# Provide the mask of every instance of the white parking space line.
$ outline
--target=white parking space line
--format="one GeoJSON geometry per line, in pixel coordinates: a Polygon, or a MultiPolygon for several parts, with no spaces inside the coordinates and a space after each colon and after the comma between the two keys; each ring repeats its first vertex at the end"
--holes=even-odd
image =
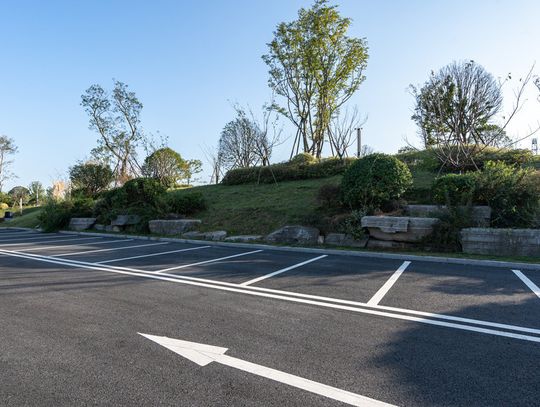
{"type": "MultiPolygon", "coordinates": [[[[63,245],[49,246],[45,245],[41,245],[38,247],[25,248],[24,251],[26,252],[31,251],[35,251],[53,249],[69,247],[74,246],[79,246],[79,244],[61,244],[63,245]]],[[[78,242],[92,240],[104,239],[101,237],[91,237],[86,238],[83,238],[71,239],[68,241],[76,241],[78,242]]],[[[54,241],[51,243],[55,243],[59,241],[54,241]]]]}
{"type": "MultiPolygon", "coordinates": [[[[35,244],[42,243],[50,243],[48,242],[54,243],[58,242],[71,241],[77,238],[75,237],[65,238],[65,235],[60,235],[56,236],[52,236],[45,238],[41,237],[37,238],[26,238],[24,242],[12,243],[4,243],[0,241],[0,247],[11,246],[17,246],[35,244]],[[42,240],[35,241],[35,239],[40,239],[42,240]]],[[[7,242],[12,241],[11,239],[7,242]]],[[[16,240],[21,240],[20,238],[16,240]]]]}
{"type": "Polygon", "coordinates": [[[323,255],[312,259],[287,267],[257,278],[248,281],[241,284],[239,285],[244,286],[248,286],[254,284],[258,282],[274,276],[300,267],[310,263],[314,262],[323,258],[327,257],[329,255],[323,255]]]}
{"type": "Polygon", "coordinates": [[[30,235],[34,234],[34,235],[38,234],[38,232],[24,231],[20,232],[1,232],[0,235],[2,237],[8,236],[6,237],[15,236],[19,236],[30,235]]]}
{"type": "Polygon", "coordinates": [[[519,270],[512,270],[516,275],[516,276],[522,280],[525,285],[531,289],[534,294],[540,298],[540,288],[535,284],[519,270]]]}
{"type": "Polygon", "coordinates": [[[42,236],[34,237],[22,237],[18,236],[14,238],[0,240],[0,244],[2,244],[5,242],[17,241],[21,241],[22,240],[27,241],[39,239],[48,239],[61,238],[65,238],[65,235],[49,235],[51,236],[45,235],[40,235],[42,236]]]}
{"type": "Polygon", "coordinates": [[[410,264],[410,261],[405,261],[394,273],[386,282],[368,302],[367,305],[378,305],[382,299],[387,293],[410,264]]]}
{"type": "Polygon", "coordinates": [[[220,261],[244,256],[257,253],[263,251],[261,250],[254,250],[256,251],[252,251],[224,257],[208,260],[195,263],[178,266],[172,267],[154,272],[155,273],[162,273],[174,270],[181,269],[193,266],[201,265],[220,261]]]}
{"type": "MultiPolygon", "coordinates": [[[[145,244],[141,245],[127,246],[115,248],[99,249],[82,251],[78,252],[70,252],[62,254],[58,254],[50,257],[55,257],[59,258],[61,257],[79,255],[84,254],[101,252],[116,251],[134,248],[161,245],[167,244],[170,242],[162,242],[160,243],[145,244]]],[[[133,241],[133,239],[128,239],[124,240],[120,240],[104,242],[100,244],[111,243],[115,243],[122,242],[133,241]]]]}
{"type": "Polygon", "coordinates": [[[103,261],[95,263],[96,264],[106,264],[110,263],[123,261],[128,260],[145,258],[150,257],[176,253],[210,248],[212,246],[198,246],[200,247],[195,247],[176,250],[161,252],[144,255],[140,255],[136,256],[122,258],[103,261]]]}
{"type": "MultiPolygon", "coordinates": [[[[385,311],[379,306],[357,307],[307,299],[291,297],[270,292],[263,293],[255,291],[255,287],[244,287],[230,283],[226,286],[222,285],[194,281],[190,281],[184,276],[169,276],[141,270],[127,271],[127,267],[122,269],[110,266],[99,266],[95,264],[68,260],[62,261],[53,257],[22,253],[0,249],[0,253],[13,257],[29,259],[54,264],[77,268],[114,273],[164,281],[219,290],[275,299],[297,303],[322,307],[326,308],[344,310],[359,313],[415,322],[473,332],[540,343],[540,336],[534,336],[486,328],[458,323],[448,322],[385,311]]],[[[508,325],[506,327],[515,331],[525,331],[540,335],[540,330],[508,325]]],[[[488,325],[493,323],[477,320],[471,320],[477,325],[488,325]]],[[[399,312],[413,313],[409,310],[403,309],[399,312]]]]}

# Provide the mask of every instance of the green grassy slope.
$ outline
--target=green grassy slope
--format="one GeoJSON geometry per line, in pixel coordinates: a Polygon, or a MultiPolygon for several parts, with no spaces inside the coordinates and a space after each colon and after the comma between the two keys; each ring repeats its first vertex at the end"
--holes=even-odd
{"type": "Polygon", "coordinates": [[[185,192],[197,191],[203,194],[208,204],[208,209],[194,216],[203,220],[203,230],[225,230],[232,234],[266,234],[286,224],[306,224],[305,220],[316,215],[317,211],[316,195],[320,187],[326,184],[340,184],[341,176],[331,178],[284,182],[278,184],[246,185],[229,186],[221,185],[211,185],[191,188],[185,192]]]}
{"type": "Polygon", "coordinates": [[[22,216],[15,212],[15,216],[13,220],[6,222],[0,222],[0,227],[21,227],[34,228],[39,226],[39,222],[38,217],[42,210],[42,208],[38,207],[24,208],[22,216]]]}

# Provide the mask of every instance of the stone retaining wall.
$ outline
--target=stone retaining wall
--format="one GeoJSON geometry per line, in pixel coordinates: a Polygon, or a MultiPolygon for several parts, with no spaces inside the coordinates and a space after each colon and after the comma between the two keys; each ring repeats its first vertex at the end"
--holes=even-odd
{"type": "Polygon", "coordinates": [[[473,254],[517,256],[536,256],[540,257],[540,229],[501,229],[479,228],[468,228],[461,231],[462,244],[464,253],[473,254]]]}

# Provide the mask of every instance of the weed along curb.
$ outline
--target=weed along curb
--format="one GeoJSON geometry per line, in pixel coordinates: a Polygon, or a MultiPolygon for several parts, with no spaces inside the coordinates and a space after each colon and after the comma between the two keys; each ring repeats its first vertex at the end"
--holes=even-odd
{"type": "Polygon", "coordinates": [[[259,249],[281,251],[288,251],[319,254],[327,254],[343,256],[372,257],[370,258],[392,259],[412,261],[421,261],[439,263],[484,266],[491,267],[514,268],[540,271],[540,264],[492,260],[484,260],[478,259],[415,255],[394,253],[386,253],[366,251],[341,250],[320,248],[304,247],[278,246],[263,244],[237,243],[186,239],[143,235],[119,234],[69,231],[60,231],[60,233],[69,234],[108,237],[112,236],[126,238],[134,238],[143,240],[199,244],[203,243],[208,245],[217,246],[245,248],[259,249]]]}

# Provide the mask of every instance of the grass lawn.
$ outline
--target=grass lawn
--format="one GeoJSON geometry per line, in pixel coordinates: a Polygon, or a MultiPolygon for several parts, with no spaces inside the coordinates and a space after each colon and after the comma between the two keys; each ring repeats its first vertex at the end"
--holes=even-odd
{"type": "Polygon", "coordinates": [[[21,216],[18,211],[14,212],[14,216],[13,220],[9,221],[0,222],[0,227],[19,227],[34,228],[39,226],[39,222],[38,217],[42,210],[42,208],[38,207],[29,207],[23,209],[23,213],[21,216]]]}
{"type": "Polygon", "coordinates": [[[231,234],[266,234],[286,224],[306,224],[306,220],[317,215],[317,194],[320,187],[326,184],[340,184],[341,176],[330,178],[283,182],[276,184],[264,184],[260,185],[252,184],[232,186],[218,185],[210,185],[191,188],[186,193],[197,191],[203,193],[208,205],[208,209],[194,216],[203,220],[203,230],[225,230],[231,234]]]}

